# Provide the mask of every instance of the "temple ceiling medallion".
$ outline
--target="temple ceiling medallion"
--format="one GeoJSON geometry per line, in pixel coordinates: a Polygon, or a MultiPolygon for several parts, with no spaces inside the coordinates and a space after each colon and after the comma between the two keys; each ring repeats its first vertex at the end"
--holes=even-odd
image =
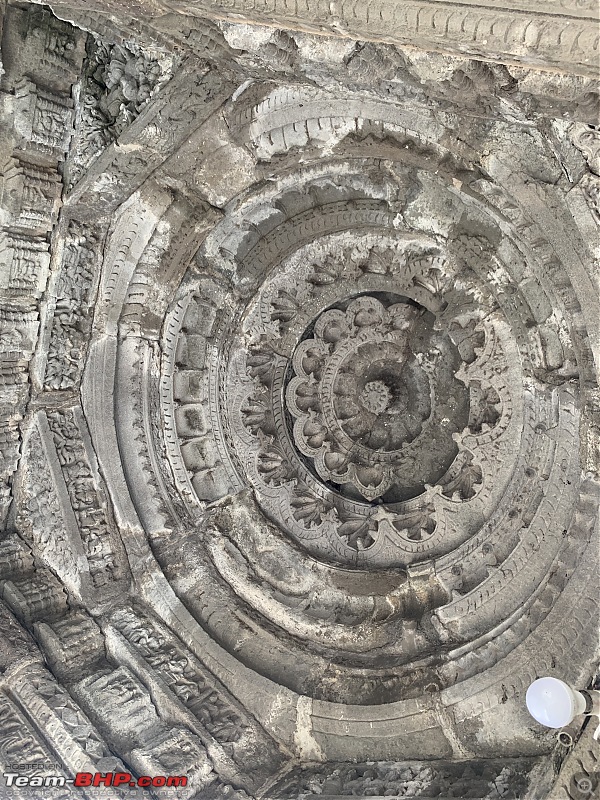
{"type": "Polygon", "coordinates": [[[556,676],[582,689],[597,667],[599,441],[597,235],[600,213],[598,91],[592,76],[591,4],[564,0],[534,14],[538,28],[510,22],[514,11],[470,3],[382,2],[373,41],[364,41],[360,4],[315,4],[313,26],[293,26],[298,12],[282,7],[274,28],[243,0],[230,3],[238,19],[215,3],[145,3],[131,19],[98,0],[99,11],[57,0],[55,11],[9,2],[4,18],[2,97],[4,162],[0,166],[0,645],[0,760],[13,759],[15,742],[36,761],[59,757],[70,775],[81,769],[190,776],[184,800],[406,795],[447,796],[469,784],[491,800],[505,783],[517,797],[549,764],[556,739],[527,715],[524,692],[538,676],[556,676]],[[409,31],[421,20],[422,47],[406,47],[384,30],[401,13],[409,31]],[[473,24],[472,42],[462,51],[455,38],[473,24]]]}

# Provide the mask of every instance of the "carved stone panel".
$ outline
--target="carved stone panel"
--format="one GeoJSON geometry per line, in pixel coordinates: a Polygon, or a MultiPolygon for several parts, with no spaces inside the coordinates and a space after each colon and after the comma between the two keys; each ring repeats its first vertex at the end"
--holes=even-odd
{"type": "MultiPolygon", "coordinates": [[[[37,5],[9,4],[4,17],[0,185],[0,667],[0,760],[57,758],[60,770],[179,776],[183,800],[393,796],[552,797],[555,735],[528,715],[524,694],[534,678],[552,674],[579,688],[590,686],[597,666],[599,443],[597,232],[598,217],[597,20],[591,2],[452,3],[435,0],[268,4],[131,0],[126,11],[117,3],[55,0],[56,16],[37,5]]],[[[572,758],[555,790],[574,794],[572,758]]],[[[132,786],[97,795],[108,800],[137,795],[132,786]]],[[[160,800],[172,790],[156,784],[146,794],[160,800]]],[[[586,749],[580,762],[589,778],[593,764],[586,749]]]]}

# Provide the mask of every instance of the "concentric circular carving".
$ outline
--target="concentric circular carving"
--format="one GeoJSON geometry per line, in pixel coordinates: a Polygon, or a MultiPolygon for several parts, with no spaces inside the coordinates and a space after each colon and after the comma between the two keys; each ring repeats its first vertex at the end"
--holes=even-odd
{"type": "MultiPolygon", "coordinates": [[[[452,550],[477,530],[476,520],[488,513],[510,470],[495,468],[499,440],[506,439],[514,397],[504,376],[511,370],[504,353],[514,347],[502,312],[474,274],[430,238],[414,234],[333,232],[299,246],[261,279],[254,292],[238,303],[237,310],[214,329],[214,374],[207,392],[211,417],[226,435],[202,446],[203,469],[195,468],[193,484],[200,496],[211,497],[216,483],[251,487],[264,515],[314,555],[344,565],[400,566],[452,550]],[[487,369],[493,354],[495,377],[487,369]]],[[[188,442],[183,448],[193,469],[199,445],[188,442]]]]}
{"type": "MultiPolygon", "coordinates": [[[[68,87],[60,78],[48,95],[38,77],[6,76],[16,95],[13,163],[4,176],[8,195],[4,380],[9,436],[3,445],[5,533],[0,537],[2,601],[38,641],[48,666],[69,690],[58,689],[30,645],[13,648],[14,618],[6,612],[7,670],[18,682],[4,686],[11,731],[30,729],[57,752],[54,723],[64,708],[87,732],[75,749],[106,762],[98,737],[134,772],[172,761],[195,797],[269,792],[289,753],[310,762],[536,755],[547,746],[525,713],[524,689],[537,674],[555,674],[579,685],[596,663],[598,387],[592,352],[592,216],[585,217],[593,180],[574,144],[595,170],[591,126],[571,127],[564,99],[553,105],[555,79],[511,75],[503,66],[450,61],[363,43],[263,30],[228,23],[182,27],[166,19],[157,41],[161,50],[191,45],[180,72],[149,98],[143,113],[67,192],[59,219],[49,207],[31,216],[31,195],[47,195],[60,149],[68,177],[75,162],[58,140],[40,145],[29,122],[51,105],[69,128],[68,87]],[[467,120],[450,93],[470,97],[467,120]]],[[[115,63],[142,64],[129,45],[92,48],[80,89],[115,63]]],[[[64,78],[68,58],[52,59],[52,47],[68,33],[44,24],[33,37],[64,78]]],[[[15,18],[7,15],[8,45],[13,46],[15,18]]],[[[85,133],[84,116],[77,114],[75,142],[85,133]]]]}
{"type": "Polygon", "coordinates": [[[327,486],[356,501],[397,503],[423,493],[426,484],[434,484],[451,464],[458,450],[451,436],[467,423],[469,402],[467,388],[434,362],[440,361],[448,366],[461,360],[449,337],[433,330],[434,315],[415,302],[398,296],[369,294],[358,297],[322,312],[292,356],[292,377],[286,388],[286,408],[294,419],[292,438],[297,448],[306,459],[313,474],[327,486]],[[412,449],[429,447],[430,460],[423,459],[423,474],[416,473],[408,445],[418,440],[412,449]],[[442,406],[448,415],[440,419],[439,413],[432,418],[432,409],[442,406]],[[435,452],[431,449],[431,440],[438,442],[435,452]]]}
{"type": "MultiPolygon", "coordinates": [[[[418,696],[432,686],[450,686],[477,671],[477,652],[494,664],[496,636],[504,641],[507,613],[521,614],[522,604],[543,602],[531,588],[545,545],[557,524],[569,525],[560,505],[577,479],[577,449],[556,447],[557,438],[576,443],[577,393],[567,379],[574,355],[562,315],[538,279],[537,255],[474,189],[472,195],[429,175],[397,168],[391,180],[385,166],[360,157],[353,165],[319,164],[241,197],[206,239],[168,326],[179,335],[173,346],[174,464],[179,447],[184,468],[177,477],[192,509],[200,508],[198,545],[180,556],[208,564],[202,578],[203,604],[208,591],[231,591],[240,598],[239,623],[226,621],[217,609],[198,612],[212,633],[230,650],[231,624],[238,632],[245,663],[302,693],[336,702],[377,703],[418,696]],[[262,618],[271,660],[266,665],[246,634],[262,618]],[[298,676],[286,674],[290,657],[303,666],[298,676]],[[558,500],[549,500],[550,481],[558,500]]],[[[182,582],[181,590],[193,606],[193,595],[182,582]]]]}

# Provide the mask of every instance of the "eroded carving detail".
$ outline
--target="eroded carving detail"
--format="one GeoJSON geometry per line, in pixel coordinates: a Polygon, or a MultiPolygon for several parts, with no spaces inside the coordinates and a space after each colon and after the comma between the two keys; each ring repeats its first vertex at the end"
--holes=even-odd
{"type": "Polygon", "coordinates": [[[443,796],[450,791],[454,793],[473,794],[482,800],[493,800],[498,797],[517,798],[527,785],[527,776],[534,762],[524,759],[509,766],[501,762],[491,762],[484,768],[476,762],[450,766],[433,762],[429,765],[406,762],[383,762],[350,766],[329,764],[326,768],[315,767],[304,770],[298,769],[292,776],[282,780],[273,798],[285,798],[298,797],[304,800],[316,796],[363,796],[430,797],[443,796]]]}
{"type": "Polygon", "coordinates": [[[74,146],[70,154],[68,172],[70,186],[74,185],[103,150],[120,136],[123,131],[136,119],[142,110],[170,77],[175,59],[165,54],[160,60],[145,55],[136,43],[129,42],[127,46],[110,43],[91,37],[88,41],[87,56],[81,93],[81,103],[74,146]]]}
{"type": "Polygon", "coordinates": [[[102,503],[85,450],[81,442],[82,433],[72,410],[48,414],[48,422],[74,514],[76,519],[87,559],[93,584],[98,589],[123,577],[124,572],[115,548],[115,541],[107,515],[106,500],[102,503]]]}
{"type": "Polygon", "coordinates": [[[0,232],[0,292],[5,293],[10,297],[35,298],[39,297],[45,288],[49,264],[49,247],[47,243],[38,239],[9,233],[0,232]]]}
{"type": "MultiPolygon", "coordinates": [[[[190,773],[189,798],[248,797],[240,787],[260,793],[283,757],[261,724],[301,758],[363,759],[371,747],[373,763],[331,764],[292,776],[280,796],[341,793],[521,793],[526,770],[497,763],[484,774],[465,765],[464,755],[515,745],[494,728],[500,709],[534,753],[546,745],[521,717],[523,691],[536,669],[564,669],[580,676],[593,620],[592,580],[582,589],[593,536],[593,493],[580,476],[594,472],[596,382],[587,325],[594,314],[569,282],[587,246],[572,217],[584,194],[597,205],[595,126],[569,131],[592,170],[580,180],[584,162],[567,142],[571,119],[592,119],[598,94],[586,79],[384,46],[222,22],[190,22],[183,10],[130,24],[140,41],[130,42],[116,12],[96,22],[118,45],[93,44],[80,136],[69,175],[80,180],[65,217],[53,236],[70,105],[62,80],[76,72],[80,36],[63,23],[22,26],[23,51],[42,48],[25,81],[6,79],[20,146],[5,165],[0,326],[2,516],[23,535],[0,538],[2,597],[40,643],[48,663],[81,704],[74,703],[43,674],[17,688],[37,727],[52,730],[56,747],[72,742],[100,769],[190,773]],[[96,464],[93,447],[114,424],[110,386],[92,441],[75,400],[88,347],[104,225],[137,234],[108,270],[93,334],[94,347],[115,345],[117,462],[96,464]],[[384,764],[391,740],[428,756],[460,754],[459,772],[445,764],[384,764]],[[51,241],[57,248],[48,294],[41,303],[45,330],[34,365],[39,385],[27,386],[51,241]],[[182,221],[191,231],[188,257],[210,232],[187,271],[166,243],[182,221]],[[128,575],[104,485],[107,479],[133,572],[136,609],[127,608],[128,575]],[[547,620],[577,596],[571,635],[547,620]],[[174,82],[157,92],[179,54],[199,54],[174,82]],[[216,207],[199,206],[186,200],[208,190],[216,207]],[[113,587],[120,610],[97,604],[113,587]],[[22,467],[13,482],[26,413],[22,467]],[[179,494],[165,513],[160,497],[179,494]],[[89,176],[84,169],[109,145],[89,176]]],[[[483,35],[535,49],[555,24],[526,30],[502,11],[462,7],[452,16],[425,17],[426,4],[409,1],[372,24],[398,25],[402,10],[420,15],[418,24],[444,46],[456,24],[480,47],[483,35]],[[516,29],[492,30],[501,17],[516,29]]],[[[588,60],[596,44],[578,37],[575,21],[552,52],[588,60]]],[[[345,17],[328,6],[322,24],[345,17]]]]}
{"type": "Polygon", "coordinates": [[[232,700],[221,685],[203,665],[180,645],[174,642],[169,632],[140,612],[133,609],[123,609],[112,615],[111,623],[152,669],[156,671],[179,700],[194,716],[203,728],[223,749],[237,766],[249,775],[254,775],[257,785],[267,775],[279,758],[276,748],[262,730],[232,700]]]}
{"type": "Polygon", "coordinates": [[[0,213],[0,220],[3,224],[26,234],[44,234],[51,229],[57,217],[62,186],[60,175],[54,168],[30,162],[19,156],[15,156],[7,163],[0,177],[2,183],[4,196],[8,200],[0,213]]]}
{"type": "Polygon", "coordinates": [[[73,111],[73,102],[71,98],[36,86],[31,80],[22,79],[15,88],[15,132],[23,138],[20,149],[46,154],[55,158],[62,159],[69,146],[73,111]]]}
{"type": "Polygon", "coordinates": [[[422,552],[436,530],[438,542],[444,526],[431,494],[438,483],[444,496],[455,501],[471,501],[484,482],[483,471],[457,437],[471,425],[478,433],[495,425],[500,416],[491,385],[483,398],[473,389],[474,408],[469,420],[470,393],[458,366],[473,367],[477,376],[486,338],[477,316],[462,316],[442,298],[456,293],[451,272],[441,256],[426,256],[415,242],[405,252],[361,245],[344,248],[343,258],[326,251],[308,258],[308,266],[263,291],[256,302],[257,318],[241,342],[247,374],[238,374],[243,389],[239,419],[254,442],[255,486],[271,510],[300,541],[318,541],[335,534],[342,547],[332,542],[334,557],[384,548],[422,552]],[[343,280],[359,280],[362,294],[338,298],[343,280]],[[383,501],[390,524],[383,527],[373,508],[383,501]],[[285,503],[270,504],[273,489],[284,493],[285,503]],[[435,463],[428,461],[434,439],[437,453],[435,463]],[[460,451],[460,464],[450,470],[460,451]]]}
{"type": "MultiPolygon", "coordinates": [[[[49,750],[39,739],[25,719],[23,715],[2,691],[0,695],[0,762],[7,765],[28,764],[36,765],[31,775],[39,776],[43,773],[38,765],[43,764],[53,765],[55,761],[49,750]]],[[[68,800],[68,789],[55,790],[52,796],[54,800],[68,800]]]]}
{"type": "Polygon", "coordinates": [[[96,289],[95,280],[95,262],[98,237],[89,227],[75,221],[71,221],[68,228],[61,271],[57,279],[55,290],[56,297],[50,329],[44,384],[47,388],[56,390],[74,387],[80,379],[83,367],[83,358],[92,321],[92,306],[96,289]]]}

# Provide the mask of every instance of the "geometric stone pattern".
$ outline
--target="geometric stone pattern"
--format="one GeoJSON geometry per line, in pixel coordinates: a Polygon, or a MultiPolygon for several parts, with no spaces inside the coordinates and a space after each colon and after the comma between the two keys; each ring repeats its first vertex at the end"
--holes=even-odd
{"type": "MultiPolygon", "coordinates": [[[[525,710],[524,693],[534,678],[552,674],[583,689],[597,670],[598,525],[600,421],[597,239],[600,160],[593,4],[562,2],[557,14],[535,2],[453,6],[443,3],[275,4],[267,11],[247,3],[151,4],[141,13],[58,0],[54,14],[36,5],[3,5],[0,250],[0,767],[30,764],[32,775],[125,771],[138,775],[186,775],[185,800],[375,796],[577,797],[596,776],[589,724],[570,755],[525,710]]],[[[129,797],[133,789],[53,789],[48,797],[129,797]]]]}

